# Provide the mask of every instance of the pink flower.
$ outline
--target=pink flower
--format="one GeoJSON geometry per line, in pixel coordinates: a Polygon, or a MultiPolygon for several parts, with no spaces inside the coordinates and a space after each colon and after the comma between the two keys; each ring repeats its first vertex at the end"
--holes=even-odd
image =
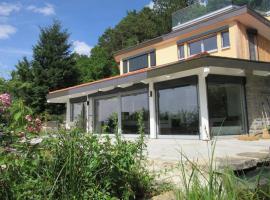
{"type": "Polygon", "coordinates": [[[37,119],[36,117],[35,122],[37,125],[41,125],[41,121],[38,117],[37,119]]]}
{"type": "Polygon", "coordinates": [[[31,115],[26,115],[25,118],[29,123],[30,121],[31,123],[32,119],[31,115]]]}
{"type": "Polygon", "coordinates": [[[4,112],[9,106],[10,108],[11,102],[11,98],[9,94],[5,93],[4,94],[0,94],[0,112],[4,112]]]}

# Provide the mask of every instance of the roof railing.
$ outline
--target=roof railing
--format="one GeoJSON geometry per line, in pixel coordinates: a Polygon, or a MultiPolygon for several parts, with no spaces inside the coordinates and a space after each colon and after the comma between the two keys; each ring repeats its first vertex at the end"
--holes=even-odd
{"type": "Polygon", "coordinates": [[[197,2],[187,7],[177,11],[172,14],[172,25],[173,29],[177,29],[178,27],[195,20],[218,13],[224,11],[226,11],[226,9],[231,9],[246,5],[251,9],[252,9],[258,12],[263,15],[270,12],[270,0],[197,0],[197,2]]]}

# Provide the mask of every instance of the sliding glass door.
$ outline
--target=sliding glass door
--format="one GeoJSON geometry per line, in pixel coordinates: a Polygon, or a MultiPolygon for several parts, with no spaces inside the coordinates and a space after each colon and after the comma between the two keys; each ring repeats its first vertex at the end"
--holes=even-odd
{"type": "Polygon", "coordinates": [[[119,102],[117,97],[111,97],[113,98],[100,99],[96,100],[95,103],[95,132],[104,134],[112,134],[117,130],[118,122],[119,102]]]}
{"type": "Polygon", "coordinates": [[[124,96],[121,97],[121,117],[122,133],[125,134],[138,134],[138,120],[140,116],[142,119],[145,130],[145,134],[149,134],[149,117],[148,94],[149,93],[146,92],[142,93],[137,93],[124,96]]]}
{"type": "Polygon", "coordinates": [[[120,126],[122,134],[138,134],[138,121],[141,116],[144,127],[145,134],[149,134],[149,109],[148,90],[143,89],[141,90],[130,91],[124,92],[120,92],[116,95],[105,98],[96,98],[94,102],[95,110],[95,132],[105,134],[103,133],[110,134],[115,133],[120,126]]]}
{"type": "Polygon", "coordinates": [[[156,88],[157,90],[158,114],[158,129],[159,135],[197,135],[199,132],[199,112],[198,107],[197,84],[197,77],[189,77],[172,81],[159,83],[156,88]]]}
{"type": "Polygon", "coordinates": [[[239,77],[212,76],[208,77],[208,97],[209,119],[210,127],[212,135],[235,135],[242,134],[245,130],[245,104],[244,93],[243,78],[239,77]]]}

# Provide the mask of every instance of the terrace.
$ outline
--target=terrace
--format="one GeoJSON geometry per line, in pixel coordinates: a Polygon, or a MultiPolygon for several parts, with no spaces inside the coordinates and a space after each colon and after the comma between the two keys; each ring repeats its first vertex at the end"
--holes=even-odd
{"type": "MultiPolygon", "coordinates": [[[[182,28],[191,24],[196,23],[220,14],[223,13],[233,10],[245,5],[246,4],[242,2],[244,1],[234,0],[200,0],[195,3],[187,7],[177,11],[172,14],[172,29],[175,30],[182,28]]],[[[249,8],[263,15],[268,15],[270,10],[270,1],[268,0],[261,0],[257,1],[251,1],[247,4],[248,8],[249,8]]]]}

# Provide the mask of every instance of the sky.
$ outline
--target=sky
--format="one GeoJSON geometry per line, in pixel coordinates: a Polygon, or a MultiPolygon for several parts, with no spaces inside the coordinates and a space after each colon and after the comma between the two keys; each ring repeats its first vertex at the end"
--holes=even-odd
{"type": "Polygon", "coordinates": [[[125,16],[129,10],[139,10],[146,6],[150,7],[154,6],[151,0],[44,0],[0,0],[0,77],[4,77],[6,79],[10,79],[10,72],[15,69],[17,62],[25,56],[30,59],[32,58],[32,47],[36,44],[39,35],[40,27],[45,27],[52,24],[53,20],[60,20],[64,28],[66,28],[71,35],[70,37],[70,41],[73,45],[72,50],[80,54],[88,55],[91,49],[97,42],[99,37],[104,32],[106,28],[113,27],[125,16]]]}

